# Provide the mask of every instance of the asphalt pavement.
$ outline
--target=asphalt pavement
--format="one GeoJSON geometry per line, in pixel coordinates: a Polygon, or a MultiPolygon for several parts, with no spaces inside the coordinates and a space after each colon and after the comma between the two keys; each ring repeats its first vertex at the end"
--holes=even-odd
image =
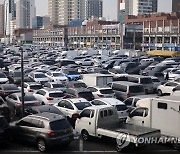
{"type": "MultiPolygon", "coordinates": [[[[102,153],[113,154],[118,153],[115,148],[115,145],[112,139],[106,139],[108,138],[103,139],[93,138],[89,141],[83,141],[79,139],[75,140],[67,147],[60,146],[56,147],[52,147],[47,153],[51,154],[52,153],[70,154],[75,153],[79,154],[84,153],[88,154],[97,153],[102,153]]],[[[35,146],[31,144],[25,143],[22,141],[15,141],[11,142],[6,143],[8,144],[2,145],[0,147],[0,154],[23,154],[27,154],[40,153],[36,148],[35,146]]],[[[179,152],[175,150],[169,145],[150,145],[143,147],[129,151],[124,151],[127,153],[151,153],[160,154],[165,153],[170,154],[168,153],[178,154],[179,152]]]]}

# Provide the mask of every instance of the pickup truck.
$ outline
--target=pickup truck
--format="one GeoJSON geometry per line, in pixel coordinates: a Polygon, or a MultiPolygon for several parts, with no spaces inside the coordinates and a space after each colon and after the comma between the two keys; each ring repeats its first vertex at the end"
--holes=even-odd
{"type": "Polygon", "coordinates": [[[88,140],[90,136],[101,138],[103,136],[112,138],[116,140],[116,150],[119,152],[126,147],[127,148],[129,144],[130,145],[135,145],[137,148],[140,144],[138,142],[138,138],[144,139],[153,138],[159,138],[160,136],[160,130],[156,129],[148,128],[146,127],[133,125],[120,122],[118,117],[117,110],[113,107],[107,106],[101,105],[103,106],[92,106],[84,109],[80,114],[76,121],[75,128],[76,132],[80,134],[81,134],[82,139],[86,141],[88,140]],[[119,144],[119,142],[121,143],[125,143],[125,145],[119,144]]]}

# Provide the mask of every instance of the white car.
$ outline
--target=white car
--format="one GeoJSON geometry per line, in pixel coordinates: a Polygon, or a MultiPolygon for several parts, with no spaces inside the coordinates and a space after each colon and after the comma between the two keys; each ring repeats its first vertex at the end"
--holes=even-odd
{"type": "Polygon", "coordinates": [[[176,82],[168,82],[162,85],[158,86],[157,90],[158,96],[163,96],[161,95],[169,94],[170,95],[172,93],[173,89],[179,85],[180,85],[180,83],[176,82]]]}
{"type": "Polygon", "coordinates": [[[63,92],[59,90],[55,90],[47,88],[43,88],[45,89],[41,89],[36,92],[33,94],[35,98],[41,102],[43,106],[44,105],[53,105],[59,102],[60,101],[64,98],[64,94],[63,92]]]}
{"type": "Polygon", "coordinates": [[[46,77],[44,73],[40,72],[32,72],[28,75],[29,77],[30,78],[36,82],[39,83],[43,84],[49,81],[49,78],[47,76],[46,77]]]}
{"type": "Polygon", "coordinates": [[[169,75],[169,80],[173,80],[180,77],[180,70],[178,70],[174,72],[170,72],[169,75]]]}
{"type": "Polygon", "coordinates": [[[56,82],[67,82],[68,80],[68,79],[65,75],[60,72],[47,72],[45,75],[51,80],[49,81],[56,82]]]}
{"type": "Polygon", "coordinates": [[[1,72],[0,75],[0,84],[4,84],[9,83],[9,80],[5,74],[1,72]]]}
{"type": "Polygon", "coordinates": [[[126,119],[128,115],[128,111],[129,111],[126,105],[121,101],[115,98],[99,98],[101,99],[96,99],[92,101],[91,100],[91,104],[96,106],[99,105],[108,105],[113,106],[117,109],[118,115],[119,118],[124,120],[126,119]]]}
{"type": "Polygon", "coordinates": [[[58,108],[66,117],[76,119],[81,111],[85,108],[91,106],[92,106],[86,99],[82,98],[74,98],[72,99],[64,99],[60,101],[61,102],[55,104],[54,106],[58,108]]]}
{"type": "Polygon", "coordinates": [[[113,90],[111,89],[113,88],[107,87],[90,87],[86,88],[89,89],[92,93],[95,99],[96,98],[103,98],[101,97],[110,98],[115,97],[115,94],[113,90]]]}

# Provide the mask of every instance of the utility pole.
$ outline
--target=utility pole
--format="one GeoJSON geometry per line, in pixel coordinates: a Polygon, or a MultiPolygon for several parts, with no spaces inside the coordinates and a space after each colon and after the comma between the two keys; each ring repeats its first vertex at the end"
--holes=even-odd
{"type": "Polygon", "coordinates": [[[21,99],[22,103],[22,117],[26,116],[25,115],[25,111],[24,100],[24,70],[23,57],[23,48],[21,47],[20,46],[19,50],[21,53],[21,95],[22,101],[21,99]]]}

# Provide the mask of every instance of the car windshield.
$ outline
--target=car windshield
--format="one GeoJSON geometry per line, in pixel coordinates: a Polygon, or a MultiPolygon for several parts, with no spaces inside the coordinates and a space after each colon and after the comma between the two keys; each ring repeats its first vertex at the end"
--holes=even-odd
{"type": "Polygon", "coordinates": [[[124,111],[128,109],[126,105],[116,105],[117,111],[124,111]]]}
{"type": "Polygon", "coordinates": [[[152,83],[152,79],[150,78],[141,78],[140,81],[141,84],[151,84],[152,83]]]}
{"type": "MultiPolygon", "coordinates": [[[[25,95],[24,97],[24,101],[37,101],[37,100],[33,95],[31,96],[25,95]]],[[[22,101],[22,97],[19,97],[20,101],[22,101]]]]}
{"type": "Polygon", "coordinates": [[[3,86],[3,89],[6,90],[19,90],[18,87],[17,87],[14,85],[6,85],[8,86],[3,86]]]}
{"type": "Polygon", "coordinates": [[[43,74],[35,74],[35,78],[45,78],[47,77],[43,74]]]}
{"type": "Polygon", "coordinates": [[[50,92],[49,97],[57,98],[62,97],[64,97],[64,94],[59,92],[60,93],[57,92],[55,93],[51,93],[50,92]]]}
{"type": "Polygon", "coordinates": [[[37,90],[41,89],[42,87],[42,85],[32,85],[31,84],[30,89],[37,90]]]}
{"type": "Polygon", "coordinates": [[[53,131],[57,131],[67,129],[71,127],[68,121],[64,119],[62,120],[54,121],[50,123],[50,126],[53,131]]]}
{"type": "Polygon", "coordinates": [[[14,72],[14,77],[21,77],[21,72],[14,72]]]}
{"type": "Polygon", "coordinates": [[[52,84],[53,86],[53,88],[64,88],[66,87],[62,84],[52,84]]]}
{"type": "Polygon", "coordinates": [[[84,83],[75,83],[74,86],[75,88],[79,88],[84,87],[82,88],[87,88],[86,84],[84,83]]]}
{"type": "Polygon", "coordinates": [[[80,74],[76,71],[69,71],[68,74],[71,75],[78,75],[80,74]]]}
{"type": "Polygon", "coordinates": [[[73,104],[79,109],[77,110],[82,110],[87,107],[91,106],[92,105],[88,102],[79,102],[81,103],[77,103],[73,104]]]}
{"type": "Polygon", "coordinates": [[[91,92],[80,92],[79,94],[79,98],[80,97],[84,98],[88,100],[92,100],[93,98],[93,96],[91,92]]]}
{"type": "Polygon", "coordinates": [[[6,78],[5,74],[4,73],[0,73],[0,78],[6,78]]]}
{"type": "Polygon", "coordinates": [[[65,76],[61,73],[53,73],[53,76],[56,77],[65,76]]]}
{"type": "Polygon", "coordinates": [[[113,94],[114,93],[112,89],[103,89],[99,91],[101,92],[99,93],[106,94],[113,94]]]}
{"type": "Polygon", "coordinates": [[[144,92],[144,90],[143,86],[130,86],[129,89],[130,93],[140,93],[144,92]]]}

